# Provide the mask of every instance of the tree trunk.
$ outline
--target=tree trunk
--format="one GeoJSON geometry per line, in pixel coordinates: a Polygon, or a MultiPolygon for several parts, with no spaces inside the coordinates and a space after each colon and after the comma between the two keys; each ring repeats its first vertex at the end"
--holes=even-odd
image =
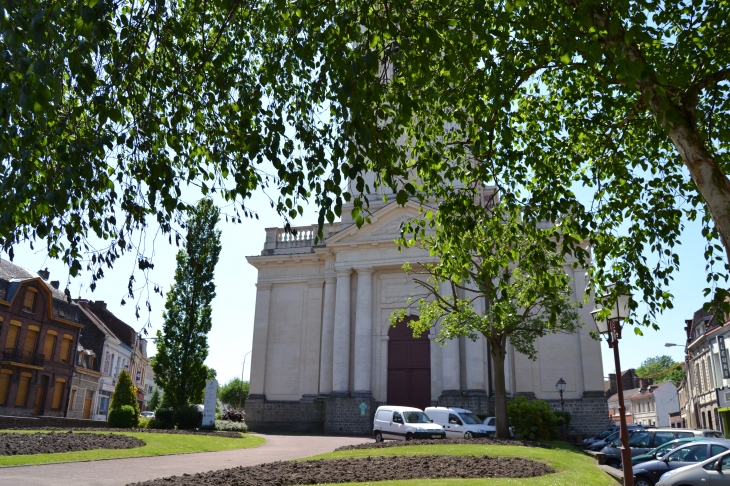
{"type": "Polygon", "coordinates": [[[507,409],[507,403],[505,379],[505,345],[501,342],[497,345],[491,342],[491,358],[493,363],[494,377],[495,409],[496,431],[496,438],[505,439],[510,439],[507,409]]]}

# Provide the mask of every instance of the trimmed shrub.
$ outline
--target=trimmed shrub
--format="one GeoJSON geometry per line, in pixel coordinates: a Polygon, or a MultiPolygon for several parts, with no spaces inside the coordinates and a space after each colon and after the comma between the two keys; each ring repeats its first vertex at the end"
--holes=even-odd
{"type": "Polygon", "coordinates": [[[155,413],[156,428],[165,429],[174,429],[176,424],[175,414],[173,409],[169,408],[159,408],[155,413]]]}
{"type": "Polygon", "coordinates": [[[176,410],[176,422],[178,429],[193,429],[200,428],[202,424],[202,415],[195,406],[191,405],[185,407],[181,407],[176,410]]]}
{"type": "Polygon", "coordinates": [[[534,400],[528,401],[524,396],[518,396],[508,403],[508,415],[510,424],[513,428],[515,438],[526,440],[551,440],[557,435],[556,424],[556,417],[554,411],[546,401],[540,400],[534,400]]]}
{"type": "Polygon", "coordinates": [[[148,421],[146,428],[151,429],[163,429],[166,427],[163,427],[161,422],[156,418],[153,418],[148,421]]]}
{"type": "Polygon", "coordinates": [[[116,409],[126,405],[127,406],[131,406],[136,410],[136,414],[139,415],[140,411],[131,377],[125,368],[123,369],[118,376],[118,380],[111,398],[110,409],[116,409]]]}
{"type": "Polygon", "coordinates": [[[226,420],[215,420],[215,430],[222,431],[230,431],[247,432],[247,425],[243,422],[237,422],[226,420]]]}
{"type": "Polygon", "coordinates": [[[128,404],[120,407],[109,410],[108,417],[108,422],[110,427],[121,428],[136,428],[140,417],[136,409],[128,404]]]}
{"type": "Polygon", "coordinates": [[[145,417],[139,416],[138,421],[137,428],[149,428],[149,424],[151,420],[151,419],[145,417]]]}

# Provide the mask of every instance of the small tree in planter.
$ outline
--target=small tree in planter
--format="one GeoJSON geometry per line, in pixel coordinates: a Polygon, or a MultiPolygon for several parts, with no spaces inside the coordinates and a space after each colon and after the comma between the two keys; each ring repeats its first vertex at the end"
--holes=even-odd
{"type": "Polygon", "coordinates": [[[110,426],[126,428],[136,427],[138,425],[140,412],[131,377],[126,370],[122,370],[118,377],[118,379],[111,401],[108,421],[110,426]]]}

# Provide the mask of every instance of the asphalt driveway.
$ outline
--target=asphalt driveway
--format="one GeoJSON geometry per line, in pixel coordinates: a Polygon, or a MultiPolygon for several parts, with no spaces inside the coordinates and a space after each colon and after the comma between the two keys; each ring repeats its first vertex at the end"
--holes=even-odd
{"type": "Polygon", "coordinates": [[[129,483],[176,475],[191,474],[241,466],[249,466],[269,462],[295,459],[333,451],[337,447],[371,441],[374,439],[365,438],[330,436],[306,436],[268,435],[262,434],[267,443],[255,448],[215,452],[136,458],[120,459],[0,468],[0,482],[3,486],[52,485],[110,485],[121,486],[129,483]]]}

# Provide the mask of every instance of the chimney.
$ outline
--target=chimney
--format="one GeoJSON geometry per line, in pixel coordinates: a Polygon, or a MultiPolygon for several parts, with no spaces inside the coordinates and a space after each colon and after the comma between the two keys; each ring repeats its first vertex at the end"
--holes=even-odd
{"type": "Polygon", "coordinates": [[[90,307],[93,309],[106,309],[107,307],[106,303],[103,301],[97,301],[93,302],[90,302],[90,307]]]}
{"type": "Polygon", "coordinates": [[[48,280],[49,279],[50,273],[46,266],[45,270],[40,270],[37,272],[40,277],[44,280],[48,280]]]}
{"type": "Polygon", "coordinates": [[[53,288],[58,289],[59,289],[60,282],[56,280],[57,281],[51,281],[50,283],[53,288]]]}
{"type": "Polygon", "coordinates": [[[647,379],[642,378],[639,380],[640,384],[640,388],[643,392],[643,390],[647,390],[649,387],[649,380],[647,379]]]}

